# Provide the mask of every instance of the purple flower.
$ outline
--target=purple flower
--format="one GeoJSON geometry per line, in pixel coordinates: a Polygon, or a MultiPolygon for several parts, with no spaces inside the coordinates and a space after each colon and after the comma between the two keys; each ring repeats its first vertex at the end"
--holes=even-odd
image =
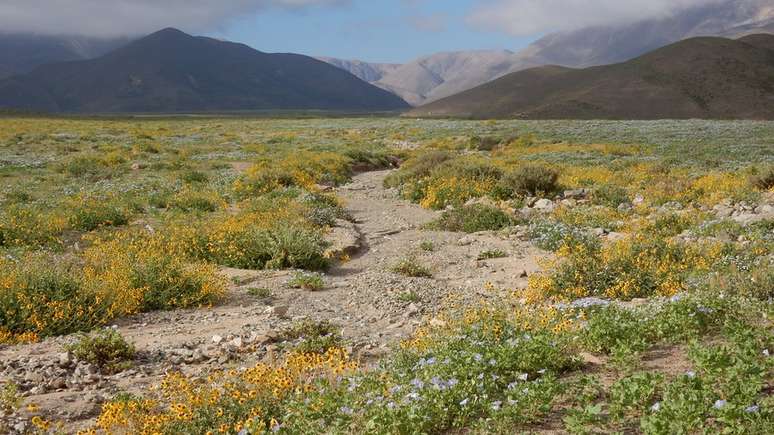
{"type": "Polygon", "coordinates": [[[341,412],[348,415],[352,415],[353,413],[353,412],[352,408],[345,406],[344,406],[340,408],[340,410],[341,412]]]}
{"type": "Polygon", "coordinates": [[[727,402],[726,400],[720,399],[718,400],[716,400],[713,406],[714,408],[719,410],[726,406],[727,402]]]}
{"type": "Polygon", "coordinates": [[[759,412],[759,408],[760,409],[758,405],[752,405],[746,408],[745,407],[745,412],[748,413],[755,413],[759,412]]]}
{"type": "Polygon", "coordinates": [[[414,387],[418,389],[422,389],[424,386],[425,385],[423,381],[417,378],[416,378],[412,380],[411,383],[414,387]]]}
{"type": "Polygon", "coordinates": [[[480,362],[483,358],[484,357],[480,354],[476,353],[474,356],[475,361],[480,362]]]}

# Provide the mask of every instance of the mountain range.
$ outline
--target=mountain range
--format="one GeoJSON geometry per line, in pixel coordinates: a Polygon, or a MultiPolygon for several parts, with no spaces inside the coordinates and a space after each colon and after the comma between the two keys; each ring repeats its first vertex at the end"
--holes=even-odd
{"type": "Polygon", "coordinates": [[[405,116],[422,117],[459,117],[481,119],[498,118],[545,119],[679,119],[691,118],[714,119],[774,119],[774,34],[754,34],[737,40],[715,37],[700,37],[683,40],[622,63],[578,69],[556,66],[543,66],[512,73],[480,86],[409,111],[405,116]]]}
{"type": "Polygon", "coordinates": [[[673,15],[612,26],[601,26],[547,35],[517,53],[502,50],[466,51],[442,53],[421,57],[396,68],[392,66],[378,75],[361,75],[361,71],[368,71],[366,62],[325,59],[334,65],[344,68],[365,80],[399,95],[412,105],[417,106],[459,93],[512,72],[543,65],[555,65],[578,68],[622,62],[677,41],[698,36],[719,36],[735,38],[754,33],[774,33],[774,3],[770,0],[723,0],[685,9],[673,15]]]}
{"type": "Polygon", "coordinates": [[[0,108],[50,112],[83,113],[214,111],[293,110],[387,111],[407,108],[407,104],[395,95],[365,82],[349,73],[326,63],[303,55],[263,53],[241,44],[204,37],[195,37],[175,29],[164,29],[94,59],[40,65],[30,72],[0,80],[0,108]]]}

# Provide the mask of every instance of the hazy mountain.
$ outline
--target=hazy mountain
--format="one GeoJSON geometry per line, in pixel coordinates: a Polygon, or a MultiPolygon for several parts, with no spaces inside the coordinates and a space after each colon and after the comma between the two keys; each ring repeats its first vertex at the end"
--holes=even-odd
{"type": "Polygon", "coordinates": [[[380,63],[370,63],[357,60],[345,60],[328,57],[317,57],[317,59],[325,62],[345,70],[365,81],[371,83],[378,81],[387,74],[402,66],[400,64],[380,63]]]}
{"type": "Polygon", "coordinates": [[[0,108],[58,112],[154,112],[311,109],[380,111],[406,108],[407,104],[395,95],[367,83],[340,69],[310,57],[294,54],[270,54],[257,51],[245,45],[203,37],[195,37],[174,29],[164,29],[96,59],[44,65],[29,73],[0,80],[0,108]]]}
{"type": "Polygon", "coordinates": [[[715,36],[736,37],[753,33],[774,32],[774,3],[770,0],[723,0],[717,3],[687,9],[668,17],[647,20],[625,25],[587,28],[575,31],[547,35],[516,54],[506,51],[468,51],[435,54],[417,59],[387,73],[377,80],[364,79],[399,95],[414,106],[436,100],[482,84],[512,72],[543,65],[558,65],[577,68],[621,62],[683,39],[698,36],[715,36]]]}
{"type": "Polygon", "coordinates": [[[28,72],[39,66],[44,64],[68,61],[91,59],[105,54],[130,42],[129,38],[114,38],[110,39],[73,36],[55,36],[0,33],[0,79],[13,75],[28,72]]]}
{"type": "Polygon", "coordinates": [[[570,119],[658,119],[669,118],[774,119],[774,35],[750,35],[738,40],[713,37],[691,38],[662,48],[624,63],[578,69],[555,66],[538,67],[509,74],[486,84],[413,110],[407,116],[445,116],[479,118],[570,119]]]}

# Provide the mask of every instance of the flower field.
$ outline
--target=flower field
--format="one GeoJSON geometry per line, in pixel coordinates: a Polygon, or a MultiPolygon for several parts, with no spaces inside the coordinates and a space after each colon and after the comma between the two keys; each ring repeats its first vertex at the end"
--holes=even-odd
{"type": "MultiPolygon", "coordinates": [[[[201,377],[171,370],[157,386],[112,395],[84,425],[72,429],[44,412],[30,412],[26,433],[164,434],[345,433],[767,433],[774,431],[774,309],[774,123],[683,121],[626,122],[418,121],[403,119],[243,119],[237,118],[99,119],[0,118],[0,347],[14,348],[100,328],[139,313],[181,310],[207,310],[229,302],[231,284],[222,270],[298,270],[296,277],[315,277],[314,285],[300,283],[294,288],[324,290],[325,272],[343,260],[330,256],[328,237],[337,222],[354,220],[336,190],[359,172],[392,169],[383,184],[402,200],[435,211],[437,218],[421,231],[496,236],[541,249],[540,270],[530,274],[526,285],[487,285],[478,303],[451,298],[378,360],[363,360],[326,325],[303,324],[293,337],[317,336],[314,347],[284,346],[254,365],[217,367],[201,377]]],[[[390,269],[409,278],[435,280],[412,256],[390,269]]],[[[14,386],[0,383],[0,416],[20,409],[14,386]]],[[[492,247],[472,261],[496,261],[510,254],[492,247]]],[[[403,298],[422,300],[419,285],[403,298]]],[[[421,250],[432,253],[437,247],[426,241],[421,250]]]]}

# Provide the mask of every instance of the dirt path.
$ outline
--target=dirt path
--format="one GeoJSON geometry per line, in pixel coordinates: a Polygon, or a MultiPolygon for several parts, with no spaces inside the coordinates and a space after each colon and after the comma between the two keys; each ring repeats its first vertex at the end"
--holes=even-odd
{"type": "Polygon", "coordinates": [[[437,213],[399,199],[394,191],[383,188],[383,181],[390,171],[360,173],[348,184],[337,189],[354,221],[348,228],[336,229],[359,246],[351,259],[332,268],[325,276],[326,288],[318,293],[289,288],[287,283],[294,271],[257,271],[224,269],[224,273],[234,281],[227,299],[223,304],[208,310],[183,310],[142,314],[117,322],[115,328],[136,345],[140,355],[133,369],[111,376],[93,373],[93,368],[68,360],[61,347],[73,337],[57,337],[34,344],[0,349],[0,379],[21,385],[30,402],[38,404],[53,417],[71,421],[74,426],[82,425],[98,412],[100,403],[120,391],[138,392],[148,385],[158,383],[167,370],[178,370],[195,376],[217,367],[249,365],[275,354],[277,332],[299,319],[327,320],[341,326],[343,335],[353,353],[365,361],[372,361],[386,354],[394,343],[410,334],[423,319],[439,310],[451,294],[464,301],[494,296],[483,288],[488,281],[501,288],[513,288],[527,285],[524,275],[539,269],[535,260],[543,253],[507,234],[481,233],[471,235],[421,230],[421,226],[438,217],[437,213]],[[433,278],[408,278],[390,271],[391,267],[406,257],[432,270],[433,278]],[[480,252],[494,249],[504,251],[509,257],[483,261],[476,260],[480,252]],[[251,297],[248,288],[269,288],[274,296],[268,300],[251,297]],[[430,241],[435,249],[426,252],[418,247],[422,241],[430,241]]]}

